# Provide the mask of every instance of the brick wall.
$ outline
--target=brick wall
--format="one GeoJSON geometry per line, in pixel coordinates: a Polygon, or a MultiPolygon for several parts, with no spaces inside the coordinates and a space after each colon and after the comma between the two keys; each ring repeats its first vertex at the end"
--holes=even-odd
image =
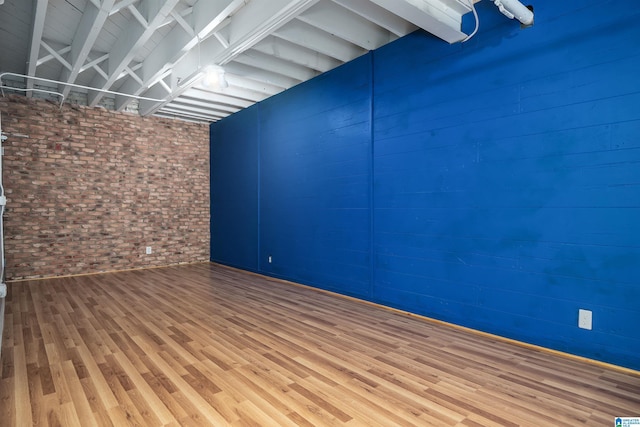
{"type": "Polygon", "coordinates": [[[209,167],[208,126],[174,120],[151,118],[93,108],[64,105],[62,109],[51,102],[12,96],[0,99],[3,131],[10,136],[5,143],[3,174],[8,209],[5,215],[5,243],[8,279],[59,276],[209,260],[209,167]],[[153,254],[145,255],[145,246],[152,246],[153,254]]]}

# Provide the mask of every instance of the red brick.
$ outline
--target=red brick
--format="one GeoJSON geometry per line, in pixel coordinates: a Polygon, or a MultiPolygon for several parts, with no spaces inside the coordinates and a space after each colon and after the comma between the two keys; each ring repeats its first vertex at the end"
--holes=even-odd
{"type": "Polygon", "coordinates": [[[9,135],[16,133],[29,135],[29,139],[9,137],[5,144],[4,183],[8,200],[5,218],[5,245],[8,279],[47,277],[204,261],[209,259],[209,169],[208,126],[159,118],[142,118],[132,114],[65,105],[62,110],[53,103],[17,96],[0,98],[3,129],[9,135]],[[153,246],[153,255],[144,255],[145,246],[153,246]]]}

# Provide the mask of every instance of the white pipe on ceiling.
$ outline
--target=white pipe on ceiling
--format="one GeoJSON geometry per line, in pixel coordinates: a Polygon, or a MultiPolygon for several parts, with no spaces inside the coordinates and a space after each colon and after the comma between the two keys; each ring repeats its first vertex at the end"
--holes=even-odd
{"type": "MultiPolygon", "coordinates": [[[[72,87],[89,91],[93,91],[115,95],[118,95],[139,100],[145,100],[153,102],[163,102],[165,99],[160,99],[147,97],[114,91],[87,86],[54,80],[10,72],[0,73],[0,83],[2,89],[22,90],[21,89],[2,85],[2,80],[6,76],[21,78],[29,81],[29,79],[52,84],[72,87]]],[[[40,91],[62,96],[61,105],[64,100],[64,96],[60,93],[56,92],[42,90],[38,89],[40,91]]],[[[26,91],[25,88],[21,91],[26,91]]]]}

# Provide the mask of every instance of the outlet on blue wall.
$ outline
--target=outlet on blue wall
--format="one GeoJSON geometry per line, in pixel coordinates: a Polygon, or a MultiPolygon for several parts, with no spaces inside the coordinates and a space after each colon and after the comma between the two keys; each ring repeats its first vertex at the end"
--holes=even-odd
{"type": "Polygon", "coordinates": [[[272,263],[261,262],[261,272],[299,282],[360,297],[367,297],[370,280],[370,226],[371,80],[370,57],[366,56],[317,78],[310,84],[300,85],[261,104],[260,149],[260,260],[266,260],[272,255],[272,263]]]}
{"type": "Polygon", "coordinates": [[[490,1],[478,2],[481,30],[466,44],[449,45],[418,31],[357,60],[212,125],[212,259],[230,265],[347,294],[492,333],[640,370],[640,86],[639,3],[621,0],[569,2],[535,0],[535,26],[525,29],[501,15],[490,1]],[[593,311],[593,330],[578,329],[578,309],[593,311]]]}

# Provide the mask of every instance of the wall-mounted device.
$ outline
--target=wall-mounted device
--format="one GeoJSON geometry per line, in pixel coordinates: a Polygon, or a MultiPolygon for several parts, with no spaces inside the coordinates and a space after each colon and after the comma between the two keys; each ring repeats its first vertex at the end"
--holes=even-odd
{"type": "Polygon", "coordinates": [[[521,22],[524,27],[533,25],[534,19],[534,15],[532,10],[518,1],[519,0],[490,0],[497,6],[501,13],[511,19],[516,19],[521,22]]]}

